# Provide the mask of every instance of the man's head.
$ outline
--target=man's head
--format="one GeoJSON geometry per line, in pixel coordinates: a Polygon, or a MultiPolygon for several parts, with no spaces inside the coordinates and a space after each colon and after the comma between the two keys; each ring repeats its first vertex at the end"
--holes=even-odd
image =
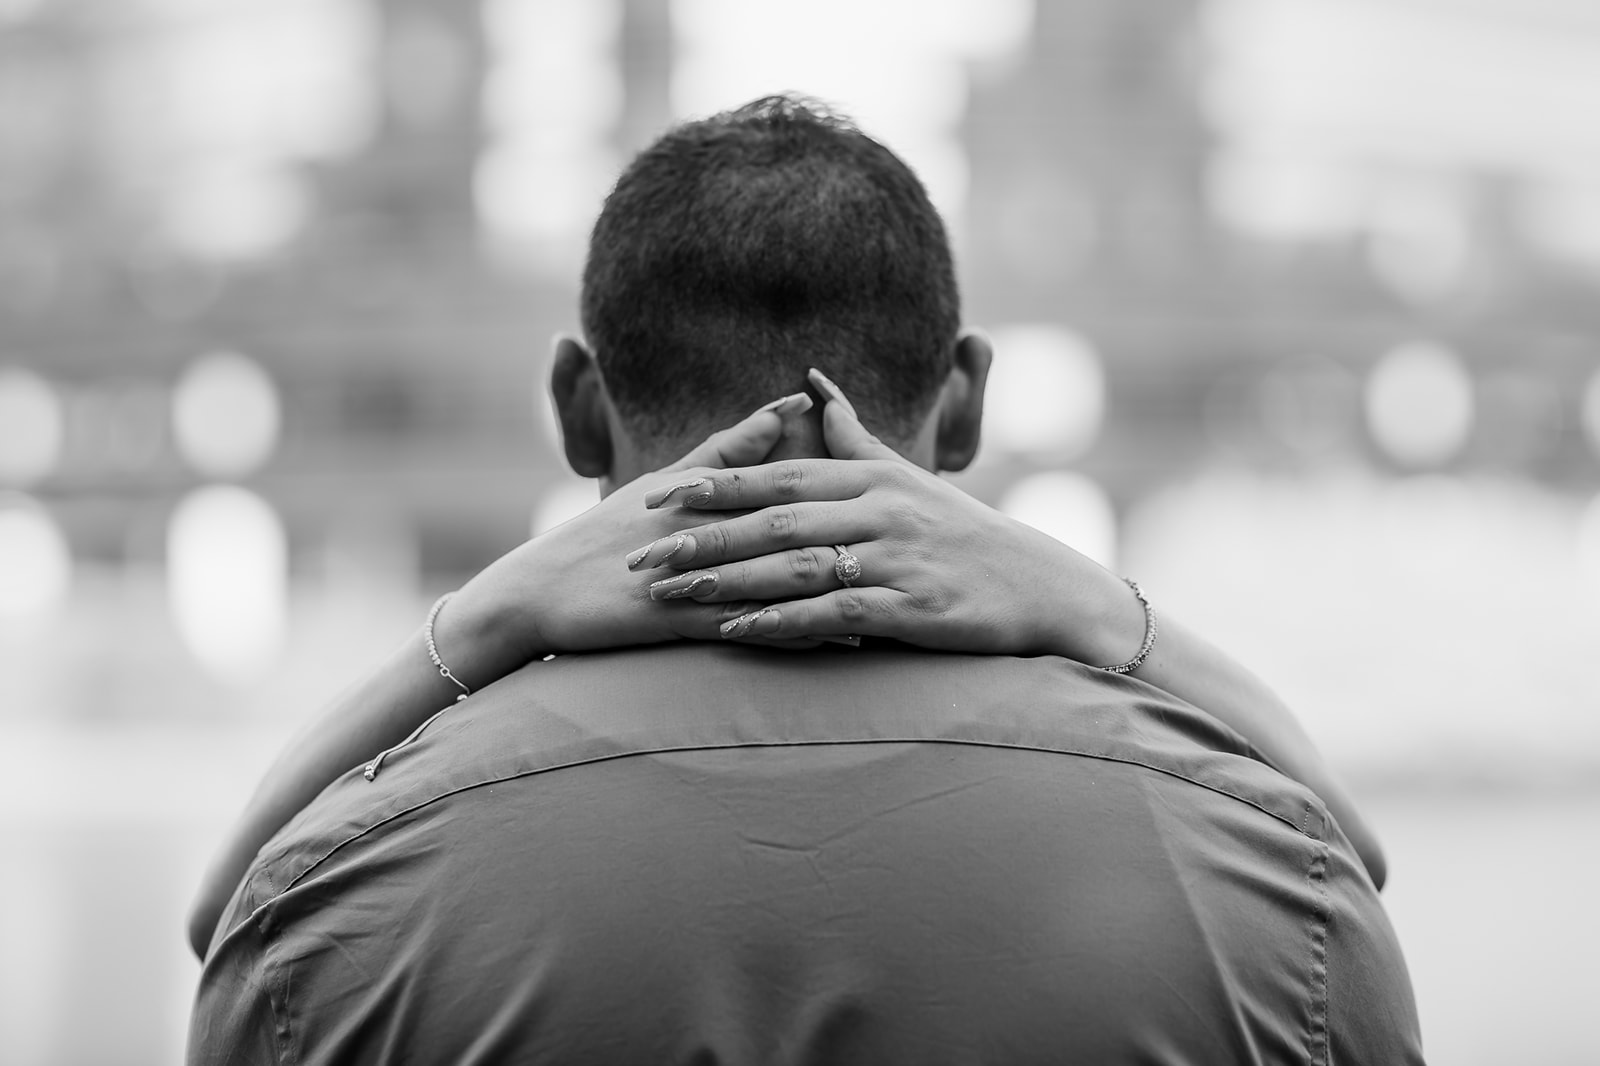
{"type": "MultiPolygon", "coordinates": [[[[671,130],[637,157],[619,178],[594,227],[583,281],[582,316],[590,350],[569,339],[559,341],[552,383],[569,459],[580,473],[620,484],[673,458],[716,428],[729,424],[766,401],[805,387],[807,368],[817,366],[845,388],[869,429],[925,466],[955,469],[966,464],[975,448],[988,346],[978,337],[959,337],[959,302],[946,232],[918,179],[897,156],[838,117],[790,97],[775,97],[671,130]]],[[[815,439],[789,442],[791,454],[817,449],[815,439]]]]}

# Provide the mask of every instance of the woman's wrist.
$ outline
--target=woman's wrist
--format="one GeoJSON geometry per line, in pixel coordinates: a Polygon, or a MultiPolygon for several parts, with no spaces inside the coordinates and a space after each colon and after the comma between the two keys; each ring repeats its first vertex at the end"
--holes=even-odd
{"type": "Polygon", "coordinates": [[[1062,549],[1056,581],[1044,587],[1051,589],[1050,622],[1047,632],[1047,649],[1050,653],[1096,667],[1127,662],[1140,650],[1146,634],[1146,617],[1142,603],[1125,580],[1069,548],[1062,549]]]}
{"type": "Polygon", "coordinates": [[[434,634],[438,655],[454,674],[475,692],[547,653],[532,606],[538,594],[518,583],[503,580],[497,563],[469,581],[446,603],[435,621],[434,634]]]}

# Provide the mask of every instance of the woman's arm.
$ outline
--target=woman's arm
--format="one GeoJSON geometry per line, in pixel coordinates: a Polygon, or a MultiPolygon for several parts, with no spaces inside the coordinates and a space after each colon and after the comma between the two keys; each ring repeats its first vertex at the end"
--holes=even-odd
{"type": "MultiPolygon", "coordinates": [[[[1142,606],[1127,584],[1073,549],[976,501],[937,477],[910,464],[865,432],[844,398],[834,395],[824,409],[824,430],[834,460],[792,460],[751,469],[710,472],[691,497],[662,488],[646,495],[646,507],[680,506],[698,512],[763,508],[786,509],[781,522],[763,511],[695,527],[671,559],[672,572],[652,585],[651,596],[707,602],[751,600],[769,605],[725,624],[724,637],[787,639],[852,634],[887,637],[926,647],[973,652],[1053,654],[1100,666],[1127,662],[1142,645],[1146,621],[1142,606]],[[861,585],[844,589],[833,573],[834,544],[846,544],[864,565],[861,585]]],[[[1348,836],[1377,886],[1383,886],[1387,865],[1376,838],[1291,711],[1260,679],[1187,628],[1163,614],[1155,647],[1132,675],[1198,707],[1244,735],[1274,766],[1317,792],[1348,836]]],[[[675,538],[653,545],[645,566],[657,566],[675,538]]]]}
{"type": "MultiPolygon", "coordinates": [[[[715,640],[719,624],[753,605],[727,601],[683,611],[654,604],[617,557],[629,548],[666,533],[678,517],[639,509],[637,491],[616,492],[586,513],[504,555],[455,594],[435,621],[436,646],[454,674],[476,689],[546,655],[691,637],[715,640]]],[[[261,847],[333,780],[402,740],[461,692],[431,666],[420,626],[388,659],[357,682],[289,742],[267,772],[205,872],[188,920],[189,943],[202,958],[236,885],[261,847]]],[[[784,420],[803,414],[813,403],[804,393],[788,398],[785,407],[758,411],[737,425],[708,439],[680,462],[636,482],[640,492],[690,466],[712,468],[761,462],[781,436],[784,420]]]]}

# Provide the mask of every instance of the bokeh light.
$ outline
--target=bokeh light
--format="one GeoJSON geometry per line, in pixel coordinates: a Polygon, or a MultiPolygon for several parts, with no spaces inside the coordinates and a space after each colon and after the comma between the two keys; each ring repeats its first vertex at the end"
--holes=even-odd
{"type": "Polygon", "coordinates": [[[366,140],[376,126],[375,92],[365,76],[372,68],[373,12],[361,0],[301,0],[288,4],[260,4],[245,0],[143,0],[130,17],[159,32],[133,32],[106,69],[100,91],[113,124],[139,134],[111,139],[106,146],[118,185],[128,194],[158,199],[162,205],[157,230],[163,240],[186,253],[222,261],[255,258],[280,250],[300,230],[313,206],[302,161],[340,156],[366,140]]]}
{"type": "Polygon", "coordinates": [[[273,507],[256,494],[235,486],[208,486],[192,492],[180,502],[169,523],[167,549],[167,575],[170,609],[180,635],[197,660],[219,680],[241,684],[253,682],[275,662],[282,645],[287,619],[288,548],[284,527],[273,507]]]}
{"type": "Polygon", "coordinates": [[[15,494],[0,494],[0,620],[25,620],[35,618],[59,607],[65,600],[70,588],[72,573],[72,556],[63,534],[48,512],[30,497],[15,494]]]}
{"type": "Polygon", "coordinates": [[[580,267],[588,229],[614,179],[618,160],[606,136],[622,115],[623,97],[620,70],[608,60],[617,50],[622,6],[615,0],[490,0],[482,11],[491,60],[483,85],[482,110],[489,142],[473,173],[473,199],[494,250],[505,258],[568,278],[580,267]]]}
{"type": "Polygon", "coordinates": [[[25,369],[0,367],[0,483],[24,487],[49,475],[58,464],[63,442],[63,413],[60,398],[47,380],[25,369]]]}
{"type": "Polygon", "coordinates": [[[180,453],[195,470],[213,477],[238,477],[252,472],[266,462],[276,445],[280,428],[280,412],[277,390],[272,380],[256,362],[241,354],[223,351],[204,356],[189,367],[178,382],[173,397],[173,429],[180,453]]]}
{"type": "Polygon", "coordinates": [[[1004,493],[999,502],[999,510],[1051,536],[1108,568],[1115,569],[1118,541],[1118,523],[1113,505],[1105,490],[1094,480],[1075,472],[1053,471],[1030,475],[1020,480],[1004,493]]]}
{"type": "Polygon", "coordinates": [[[1064,327],[1045,324],[1022,324],[995,329],[992,334],[995,356],[985,396],[985,439],[989,445],[1009,452],[1066,461],[1083,454],[1095,441],[1106,413],[1106,385],[1101,359],[1088,341],[1064,327]]]}
{"type": "Polygon", "coordinates": [[[1402,345],[1384,356],[1371,372],[1366,384],[1366,412],[1369,429],[1382,450],[1399,464],[1412,467],[1427,467],[1444,463],[1461,451],[1471,431],[1474,414],[1473,384],[1457,355],[1439,344],[1418,342],[1402,345]]]}

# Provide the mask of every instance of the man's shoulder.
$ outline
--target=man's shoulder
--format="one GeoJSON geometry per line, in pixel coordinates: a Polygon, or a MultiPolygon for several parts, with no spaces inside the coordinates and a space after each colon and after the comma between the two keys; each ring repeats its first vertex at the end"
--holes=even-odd
{"type": "Polygon", "coordinates": [[[1138,681],[1053,657],[1023,658],[936,653],[898,646],[791,653],[728,645],[668,645],[562,657],[531,665],[443,712],[415,740],[389,755],[374,780],[355,767],[336,781],[264,848],[255,868],[265,895],[284,891],[328,857],[389,821],[501,784],[535,785],[540,775],[611,760],[693,750],[915,743],[1014,749],[1135,764],[1241,799],[1287,822],[1304,824],[1315,799],[1265,766],[1245,739],[1196,709],[1138,681]]]}

